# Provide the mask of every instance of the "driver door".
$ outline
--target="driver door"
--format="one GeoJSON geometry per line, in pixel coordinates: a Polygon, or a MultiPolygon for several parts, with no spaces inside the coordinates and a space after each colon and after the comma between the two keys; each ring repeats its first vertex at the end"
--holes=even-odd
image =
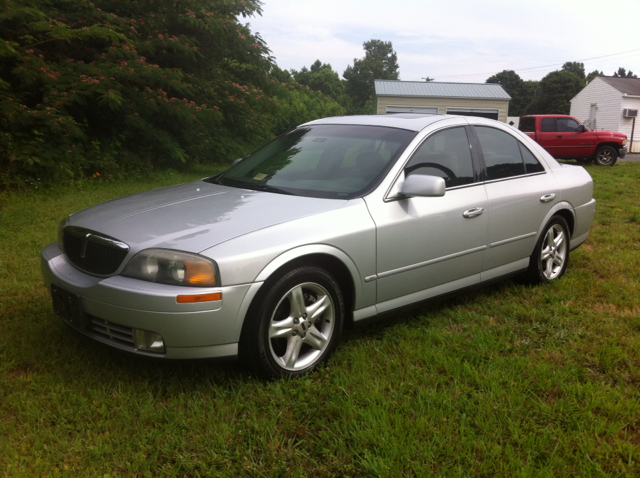
{"type": "Polygon", "coordinates": [[[367,203],[377,229],[377,300],[379,313],[477,283],[480,279],[487,236],[488,202],[485,188],[476,179],[466,128],[459,126],[438,131],[426,139],[410,159],[404,169],[404,175],[423,174],[444,177],[447,192],[441,197],[394,197],[375,204],[369,199],[367,203]]]}

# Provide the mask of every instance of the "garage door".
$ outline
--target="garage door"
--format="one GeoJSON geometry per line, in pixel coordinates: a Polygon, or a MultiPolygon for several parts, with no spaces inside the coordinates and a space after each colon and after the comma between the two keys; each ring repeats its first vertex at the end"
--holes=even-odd
{"type": "Polygon", "coordinates": [[[499,116],[499,109],[477,108],[447,108],[447,114],[454,115],[474,116],[481,117],[498,120],[499,116]]]}
{"type": "Polygon", "coordinates": [[[386,105],[386,113],[409,113],[432,114],[438,114],[438,107],[410,106],[400,106],[386,105]]]}

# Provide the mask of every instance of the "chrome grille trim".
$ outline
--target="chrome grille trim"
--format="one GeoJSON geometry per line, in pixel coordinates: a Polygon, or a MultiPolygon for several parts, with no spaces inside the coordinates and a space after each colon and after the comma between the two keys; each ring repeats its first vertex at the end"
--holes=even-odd
{"type": "Polygon", "coordinates": [[[129,251],[129,246],[125,243],[111,237],[99,234],[84,228],[73,226],[66,226],[63,231],[63,246],[65,254],[73,265],[79,269],[92,274],[101,275],[108,275],[114,273],[120,266],[129,251]]]}

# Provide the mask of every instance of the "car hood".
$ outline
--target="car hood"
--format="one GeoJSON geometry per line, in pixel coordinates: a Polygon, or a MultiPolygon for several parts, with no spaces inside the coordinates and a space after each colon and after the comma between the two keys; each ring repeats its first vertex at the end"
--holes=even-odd
{"type": "Polygon", "coordinates": [[[215,245],[262,228],[339,208],[348,201],[343,200],[311,198],[226,187],[201,181],[159,189],[124,197],[91,207],[70,216],[68,225],[83,227],[125,242],[135,251],[151,247],[167,248],[192,252],[200,252],[215,245]]]}
{"type": "Polygon", "coordinates": [[[614,138],[619,141],[625,140],[627,138],[626,135],[621,133],[603,130],[596,130],[592,132],[595,133],[596,137],[600,139],[614,138]]]}

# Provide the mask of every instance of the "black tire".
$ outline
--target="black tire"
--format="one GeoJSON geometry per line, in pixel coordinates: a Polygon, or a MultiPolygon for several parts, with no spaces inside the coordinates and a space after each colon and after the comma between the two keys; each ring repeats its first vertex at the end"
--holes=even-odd
{"type": "Polygon", "coordinates": [[[239,356],[244,365],[261,378],[268,379],[303,375],[316,368],[330,357],[339,342],[344,322],[344,300],[338,284],[328,272],[313,265],[305,265],[296,268],[280,276],[265,282],[251,306],[244,323],[239,346],[239,356]]]}
{"type": "Polygon", "coordinates": [[[601,146],[596,150],[593,160],[594,158],[595,163],[601,166],[612,166],[616,163],[618,156],[618,152],[614,147],[605,145],[606,146],[601,146]]]}
{"type": "Polygon", "coordinates": [[[569,261],[570,245],[570,234],[568,225],[563,217],[556,215],[551,218],[545,227],[539,239],[531,256],[528,270],[525,276],[528,282],[533,284],[544,283],[548,283],[559,279],[565,272],[569,261]]]}

